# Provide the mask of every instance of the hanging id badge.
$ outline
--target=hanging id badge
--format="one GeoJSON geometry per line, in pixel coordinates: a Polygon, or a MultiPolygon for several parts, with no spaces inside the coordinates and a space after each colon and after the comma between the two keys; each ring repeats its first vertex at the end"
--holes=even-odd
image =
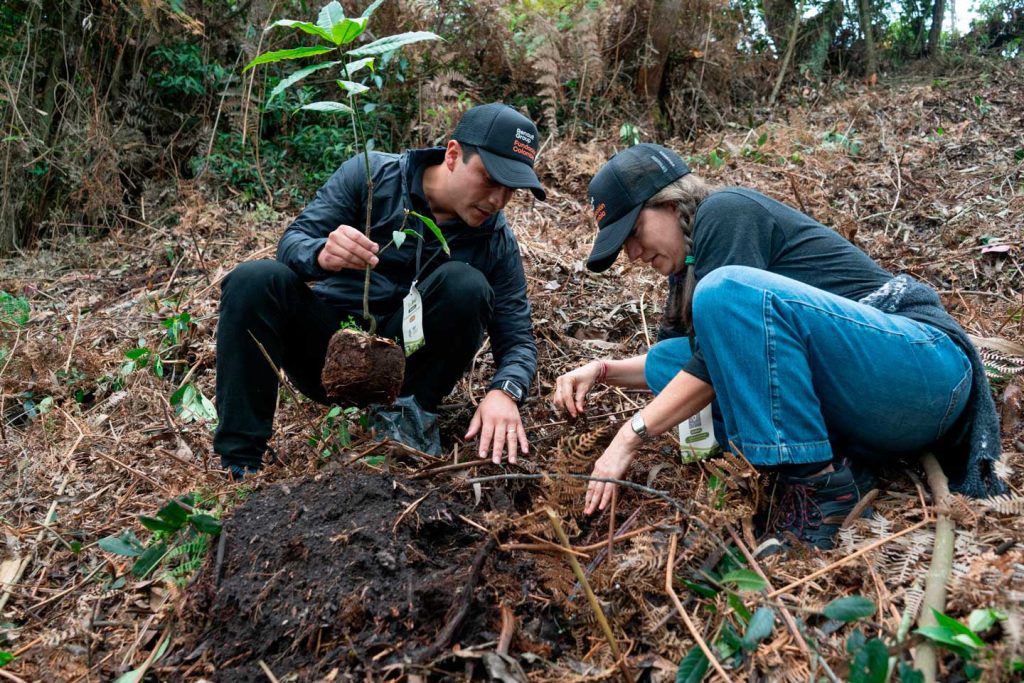
{"type": "Polygon", "coordinates": [[[414,280],[407,295],[403,298],[403,336],[405,353],[407,357],[423,346],[425,342],[422,321],[422,299],[416,286],[417,282],[414,280]]]}

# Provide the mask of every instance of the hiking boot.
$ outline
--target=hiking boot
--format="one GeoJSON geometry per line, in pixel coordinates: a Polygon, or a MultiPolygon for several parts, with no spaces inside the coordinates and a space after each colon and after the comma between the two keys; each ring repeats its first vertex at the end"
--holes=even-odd
{"type": "Polygon", "coordinates": [[[811,546],[824,550],[833,549],[837,531],[867,491],[861,491],[850,468],[840,462],[835,462],[835,471],[809,477],[796,477],[780,475],[776,482],[776,490],[767,530],[771,537],[758,547],[757,554],[763,556],[785,551],[795,538],[811,546]]]}

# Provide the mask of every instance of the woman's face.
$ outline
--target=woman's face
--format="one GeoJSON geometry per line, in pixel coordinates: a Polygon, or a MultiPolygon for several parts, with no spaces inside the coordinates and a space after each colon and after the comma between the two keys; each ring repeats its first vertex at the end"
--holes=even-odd
{"type": "Polygon", "coordinates": [[[634,227],[634,231],[624,244],[626,254],[631,261],[641,260],[665,276],[679,272],[683,269],[686,255],[684,238],[679,223],[679,215],[677,206],[672,204],[650,207],[641,210],[634,227]]]}

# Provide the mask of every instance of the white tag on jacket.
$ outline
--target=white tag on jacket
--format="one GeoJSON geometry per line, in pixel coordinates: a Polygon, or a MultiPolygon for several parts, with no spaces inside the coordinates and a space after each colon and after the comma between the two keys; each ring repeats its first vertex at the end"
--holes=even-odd
{"type": "Polygon", "coordinates": [[[409,292],[403,299],[403,336],[405,353],[407,357],[423,346],[425,342],[422,321],[422,301],[414,280],[409,292]]]}

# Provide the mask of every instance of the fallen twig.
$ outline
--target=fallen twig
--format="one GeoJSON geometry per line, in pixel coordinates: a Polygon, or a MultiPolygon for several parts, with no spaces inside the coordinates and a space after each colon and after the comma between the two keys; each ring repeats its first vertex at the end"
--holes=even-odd
{"type": "Polygon", "coordinates": [[[926,519],[912,525],[894,534],[871,543],[823,568],[769,593],[767,598],[774,598],[818,577],[828,573],[840,566],[898,538],[912,532],[928,524],[931,520],[926,519]]]}
{"type": "Polygon", "coordinates": [[[279,679],[275,675],[266,663],[262,659],[258,660],[258,664],[268,679],[273,683],[279,683],[279,679]]]}
{"type": "Polygon", "coordinates": [[[721,678],[727,683],[731,683],[731,679],[725,671],[688,615],[673,587],[673,572],[678,535],[673,533],[671,536],[668,559],[666,564],[665,581],[665,589],[681,617],[686,627],[709,662],[721,678]]]}
{"type": "MultiPolygon", "coordinates": [[[[933,610],[943,612],[945,608],[947,585],[951,574],[954,546],[954,522],[947,513],[948,497],[948,481],[934,454],[926,453],[922,460],[932,494],[932,501],[936,514],[936,524],[933,554],[924,587],[924,596],[918,618],[918,627],[937,625],[933,610]]],[[[926,683],[934,683],[937,679],[937,661],[935,648],[930,642],[926,641],[917,646],[914,662],[915,668],[922,672],[926,683]]]]}
{"type": "MultiPolygon", "coordinates": [[[[597,619],[607,641],[612,654],[618,665],[626,683],[632,683],[632,678],[625,662],[621,656],[616,639],[598,601],[592,590],[580,564],[572,554],[565,553],[578,581],[582,585],[586,597],[597,619]]],[[[567,549],[571,547],[567,536],[557,514],[550,508],[544,509],[560,542],[567,549]]]]}
{"type": "MultiPolygon", "coordinates": [[[[772,589],[772,585],[769,579],[738,533],[730,526],[726,527],[734,543],[744,556],[750,566],[761,578],[766,583],[764,593],[768,594],[772,589]]],[[[812,654],[791,613],[786,607],[780,605],[780,612],[802,653],[810,659],[812,654]]]]}
{"type": "Polygon", "coordinates": [[[454,600],[448,611],[448,620],[433,642],[412,656],[413,661],[425,662],[434,658],[448,643],[457,631],[469,610],[474,592],[481,575],[484,563],[490,552],[494,550],[498,543],[494,536],[489,536],[476,555],[468,577],[462,591],[454,600]]]}

